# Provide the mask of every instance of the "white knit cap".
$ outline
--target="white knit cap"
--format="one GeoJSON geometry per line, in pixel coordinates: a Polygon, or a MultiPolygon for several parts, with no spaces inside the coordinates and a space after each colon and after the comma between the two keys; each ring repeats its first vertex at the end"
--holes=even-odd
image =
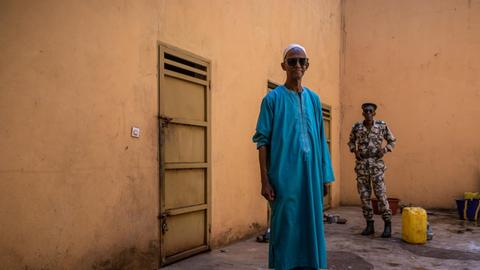
{"type": "Polygon", "coordinates": [[[304,47],[298,44],[289,44],[285,50],[284,49],[283,58],[284,60],[286,56],[289,51],[295,48],[301,49],[305,54],[306,55],[307,55],[306,51],[304,47]]]}

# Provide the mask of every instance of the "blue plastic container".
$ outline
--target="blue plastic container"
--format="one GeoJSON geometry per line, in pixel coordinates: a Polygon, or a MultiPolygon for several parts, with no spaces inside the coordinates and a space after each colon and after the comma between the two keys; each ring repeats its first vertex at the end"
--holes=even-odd
{"type": "Polygon", "coordinates": [[[458,214],[459,214],[460,219],[466,219],[474,221],[479,219],[480,213],[480,200],[478,199],[457,199],[456,201],[458,214]]]}

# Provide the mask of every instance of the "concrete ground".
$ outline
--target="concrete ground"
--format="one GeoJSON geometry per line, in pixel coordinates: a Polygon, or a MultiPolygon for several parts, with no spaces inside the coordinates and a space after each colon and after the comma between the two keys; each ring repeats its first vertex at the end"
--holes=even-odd
{"type": "MultiPolygon", "coordinates": [[[[365,224],[359,207],[341,207],[327,211],[327,213],[339,215],[348,220],[347,224],[325,224],[325,232],[327,243],[328,265],[330,269],[352,269],[356,270],[371,269],[394,269],[398,270],[409,269],[422,270],[431,269],[480,270],[480,226],[476,223],[459,220],[455,211],[433,211],[429,218],[434,235],[432,240],[423,245],[411,245],[401,241],[401,216],[397,213],[393,219],[393,236],[389,239],[381,239],[380,235],[383,229],[383,222],[379,216],[375,216],[376,234],[371,237],[360,236],[359,232],[364,228],[365,224]]],[[[254,270],[267,269],[268,244],[258,243],[252,238],[229,246],[193,257],[163,268],[170,270],[214,270],[254,270]]]]}

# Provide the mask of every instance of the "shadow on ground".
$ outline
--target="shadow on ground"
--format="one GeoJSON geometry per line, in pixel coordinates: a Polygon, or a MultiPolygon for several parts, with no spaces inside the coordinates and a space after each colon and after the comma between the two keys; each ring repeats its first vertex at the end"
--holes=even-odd
{"type": "Polygon", "coordinates": [[[374,269],[373,265],[367,262],[366,260],[352,252],[336,251],[328,251],[327,254],[327,260],[329,265],[329,269],[336,270],[350,269],[361,270],[367,270],[374,269]]]}

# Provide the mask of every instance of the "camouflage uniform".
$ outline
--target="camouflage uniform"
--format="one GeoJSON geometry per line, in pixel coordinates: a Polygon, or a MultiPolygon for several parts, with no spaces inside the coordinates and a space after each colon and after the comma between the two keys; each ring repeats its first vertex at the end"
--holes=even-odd
{"type": "Polygon", "coordinates": [[[391,211],[389,207],[386,194],[386,187],[384,181],[384,172],[386,168],[383,159],[378,157],[380,151],[391,152],[395,145],[395,138],[385,122],[381,121],[375,120],[370,132],[365,126],[363,122],[359,122],[354,125],[351,132],[348,145],[351,152],[358,151],[362,159],[356,161],[355,171],[357,175],[357,187],[362,204],[363,215],[367,221],[373,220],[373,211],[371,203],[372,183],[374,192],[378,200],[378,205],[384,221],[391,222],[391,211]],[[387,142],[385,147],[381,146],[384,138],[387,142]]]}

